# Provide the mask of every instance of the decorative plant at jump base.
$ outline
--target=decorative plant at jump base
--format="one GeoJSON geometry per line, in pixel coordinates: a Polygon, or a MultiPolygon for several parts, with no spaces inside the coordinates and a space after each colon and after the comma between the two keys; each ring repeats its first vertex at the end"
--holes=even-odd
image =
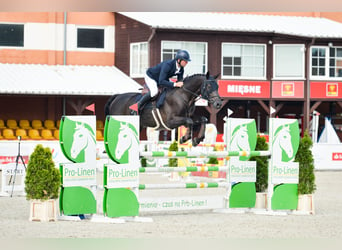
{"type": "MultiPolygon", "coordinates": [[[[169,158],[168,163],[170,168],[171,167],[177,167],[178,165],[178,159],[176,158],[169,158]]],[[[177,141],[174,141],[169,147],[169,151],[178,151],[178,145],[177,141]]]]}
{"type": "MultiPolygon", "coordinates": [[[[252,157],[251,156],[250,161],[256,161],[256,169],[257,167],[256,174],[256,184],[255,182],[256,188],[256,192],[264,192],[267,190],[268,184],[268,156],[259,156],[257,157],[252,157]]],[[[257,151],[267,151],[268,149],[268,145],[266,141],[266,138],[259,135],[257,137],[257,141],[255,149],[257,151]]]]}
{"type": "Polygon", "coordinates": [[[35,220],[40,221],[56,221],[56,206],[55,201],[59,195],[59,190],[61,183],[61,176],[52,159],[52,154],[50,148],[44,148],[40,143],[35,147],[34,152],[30,156],[27,168],[25,180],[25,185],[26,199],[31,200],[30,219],[31,221],[35,220]]]}
{"type": "Polygon", "coordinates": [[[313,143],[311,138],[307,130],[304,133],[304,135],[301,139],[297,153],[294,161],[299,163],[299,177],[298,190],[298,194],[313,194],[316,189],[315,181],[314,166],[314,161],[313,156],[311,150],[313,143]]]}
{"type": "MultiPolygon", "coordinates": [[[[209,157],[209,159],[207,163],[207,164],[211,164],[216,165],[219,163],[217,158],[215,157],[209,157]]],[[[218,148],[214,147],[213,151],[217,151],[217,149],[218,148]]]]}
{"type": "Polygon", "coordinates": [[[28,200],[35,199],[43,200],[52,199],[57,199],[59,194],[59,190],[61,182],[60,178],[61,178],[59,170],[56,168],[54,163],[52,159],[52,154],[50,148],[45,148],[39,143],[34,150],[29,159],[25,181],[25,187],[26,197],[28,200]]]}
{"type": "MultiPolygon", "coordinates": [[[[141,158],[140,162],[141,160],[141,167],[146,167],[147,165],[147,160],[144,156],[143,158],[141,158]]],[[[144,147],[144,150],[145,152],[148,151],[147,146],[146,144],[144,147]]]]}

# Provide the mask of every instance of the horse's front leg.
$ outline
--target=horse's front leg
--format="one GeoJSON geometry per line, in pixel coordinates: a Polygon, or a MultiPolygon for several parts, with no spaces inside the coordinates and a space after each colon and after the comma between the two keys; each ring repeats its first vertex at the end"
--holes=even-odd
{"type": "Polygon", "coordinates": [[[182,117],[176,116],[169,120],[168,121],[168,127],[171,128],[177,128],[180,126],[184,125],[187,129],[185,135],[180,138],[180,144],[182,144],[189,140],[191,137],[192,128],[193,124],[193,120],[191,118],[187,117],[182,117]]]}
{"type": "Polygon", "coordinates": [[[200,125],[199,131],[197,137],[194,137],[192,141],[192,145],[195,146],[196,146],[204,139],[205,135],[206,123],[208,122],[207,118],[202,116],[203,117],[197,117],[193,119],[194,125],[200,125]]]}

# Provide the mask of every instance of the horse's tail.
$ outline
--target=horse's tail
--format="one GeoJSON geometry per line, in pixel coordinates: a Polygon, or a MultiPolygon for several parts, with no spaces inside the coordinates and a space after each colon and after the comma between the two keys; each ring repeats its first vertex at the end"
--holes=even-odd
{"type": "Polygon", "coordinates": [[[104,111],[105,113],[105,117],[110,114],[110,106],[113,101],[117,96],[117,94],[114,95],[109,99],[105,105],[104,111]]]}

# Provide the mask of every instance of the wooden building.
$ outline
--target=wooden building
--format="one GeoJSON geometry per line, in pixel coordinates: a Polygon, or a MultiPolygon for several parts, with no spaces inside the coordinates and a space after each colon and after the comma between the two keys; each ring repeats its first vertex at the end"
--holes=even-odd
{"type": "Polygon", "coordinates": [[[294,117],[299,119],[303,129],[310,127],[310,117],[315,109],[321,114],[320,122],[324,125],[324,116],[332,116],[336,129],[342,129],[342,123],[339,119],[342,115],[342,81],[342,24],[325,18],[313,17],[284,16],[222,13],[192,13],[124,12],[115,14],[115,61],[118,68],[137,81],[142,83],[145,69],[162,61],[173,57],[178,49],[185,49],[190,52],[192,60],[185,69],[187,74],[211,72],[212,76],[220,72],[219,86],[220,94],[224,101],[224,105],[221,110],[217,112],[209,107],[197,107],[197,112],[208,117],[211,123],[217,124],[218,132],[223,133],[223,119],[229,109],[233,111],[232,117],[246,117],[256,119],[259,132],[267,132],[267,117],[294,117]]]}

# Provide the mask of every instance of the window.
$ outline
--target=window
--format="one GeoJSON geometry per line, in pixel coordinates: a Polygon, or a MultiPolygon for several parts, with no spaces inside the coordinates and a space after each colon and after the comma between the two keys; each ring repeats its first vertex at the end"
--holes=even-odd
{"type": "Polygon", "coordinates": [[[148,66],[148,45],[147,41],[142,43],[132,43],[130,47],[130,75],[133,77],[144,77],[146,70],[148,66]]]}
{"type": "Polygon", "coordinates": [[[265,78],[266,67],[265,63],[266,45],[248,44],[242,44],[222,43],[222,77],[231,78],[265,78]]]}
{"type": "Polygon", "coordinates": [[[176,55],[177,51],[182,49],[188,51],[190,55],[191,60],[185,68],[185,72],[184,76],[189,75],[200,73],[205,74],[207,71],[207,43],[203,42],[192,42],[172,41],[162,41],[162,55],[161,57],[162,61],[169,59],[173,59],[176,55]]]}
{"type": "Polygon", "coordinates": [[[304,78],[305,66],[305,62],[304,45],[302,44],[295,45],[294,43],[290,45],[274,45],[274,78],[304,78]]]}
{"type": "Polygon", "coordinates": [[[342,78],[342,47],[311,47],[311,78],[342,78]]]}
{"type": "Polygon", "coordinates": [[[326,48],[311,48],[311,72],[312,76],[320,76],[324,77],[326,74],[326,66],[325,62],[326,58],[326,48]]]}
{"type": "Polygon", "coordinates": [[[0,46],[8,46],[23,47],[24,45],[24,25],[12,24],[0,24],[0,46]]]}
{"type": "Polygon", "coordinates": [[[329,60],[329,77],[342,77],[342,48],[339,48],[331,47],[329,50],[330,55],[329,60]]]}
{"type": "Polygon", "coordinates": [[[104,29],[96,29],[82,28],[78,28],[77,31],[77,47],[80,48],[104,48],[104,29]]]}

